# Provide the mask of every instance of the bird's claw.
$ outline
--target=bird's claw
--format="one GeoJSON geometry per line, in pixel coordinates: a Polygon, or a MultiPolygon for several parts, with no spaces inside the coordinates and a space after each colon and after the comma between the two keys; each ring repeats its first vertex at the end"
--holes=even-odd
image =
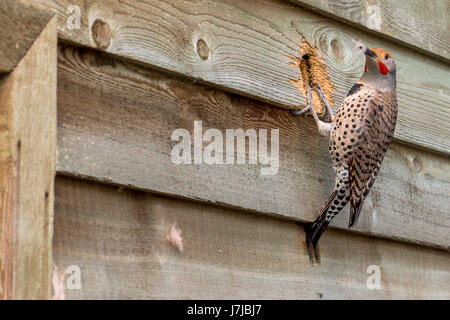
{"type": "Polygon", "coordinates": [[[323,102],[325,106],[325,108],[328,118],[328,119],[331,123],[334,119],[334,116],[330,105],[328,101],[323,92],[322,88],[320,84],[316,82],[316,83],[312,84],[316,87],[316,91],[318,92],[319,96],[323,102]]]}
{"type": "Polygon", "coordinates": [[[316,117],[316,113],[315,110],[312,105],[312,88],[308,85],[307,104],[307,106],[301,110],[290,110],[291,114],[296,115],[301,115],[305,114],[309,111],[311,111],[314,117],[316,117]]]}
{"type": "Polygon", "coordinates": [[[306,113],[309,111],[310,111],[311,107],[309,106],[306,107],[300,110],[290,110],[291,114],[298,116],[306,113]]]}
{"type": "MultiPolygon", "coordinates": [[[[307,106],[301,110],[290,110],[291,114],[296,115],[296,116],[305,114],[309,111],[311,111],[314,117],[318,119],[316,112],[312,105],[312,89],[310,85],[308,85],[308,89],[307,106]]],[[[325,105],[328,118],[329,121],[332,121],[334,117],[333,114],[331,107],[323,92],[321,85],[318,83],[313,83],[313,85],[314,89],[318,92],[319,96],[325,105]]]]}

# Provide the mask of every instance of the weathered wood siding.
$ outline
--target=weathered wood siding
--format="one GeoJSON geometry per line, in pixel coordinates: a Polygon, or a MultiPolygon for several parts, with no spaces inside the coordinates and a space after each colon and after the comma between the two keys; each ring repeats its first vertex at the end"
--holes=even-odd
{"type": "MultiPolygon", "coordinates": [[[[316,125],[312,119],[298,118],[283,110],[233,94],[187,82],[88,50],[64,46],[59,53],[58,82],[58,145],[59,149],[58,168],[59,172],[181,197],[200,200],[311,222],[332,189],[334,178],[326,139],[318,135],[316,125]],[[193,120],[202,120],[204,129],[215,128],[223,131],[228,128],[280,128],[280,166],[278,174],[271,176],[260,176],[260,165],[177,165],[171,162],[171,150],[176,143],[169,139],[176,128],[185,128],[193,132],[193,120]]],[[[373,234],[447,248],[450,243],[449,225],[450,193],[450,163],[446,157],[430,154],[395,143],[390,150],[379,177],[365,205],[357,230],[373,234]]],[[[349,224],[347,210],[332,223],[344,228],[349,224]]]]}
{"type": "Polygon", "coordinates": [[[101,49],[121,57],[141,62],[166,71],[171,72],[283,107],[304,106],[305,100],[298,90],[286,80],[298,78],[298,72],[286,63],[290,61],[282,55],[295,56],[302,34],[310,42],[320,48],[337,91],[335,95],[338,107],[349,89],[363,72],[364,58],[358,53],[351,39],[360,39],[372,47],[385,47],[393,53],[398,65],[398,93],[400,109],[395,138],[413,144],[450,154],[450,114],[447,109],[450,103],[449,87],[450,69],[447,63],[420,53],[383,38],[329,19],[292,5],[288,1],[274,0],[185,1],[175,0],[128,1],[62,0],[34,0],[53,7],[60,18],[60,35],[62,39],[79,45],[98,48],[98,43],[109,43],[108,47],[101,49]],[[79,4],[82,16],[81,29],[70,30],[66,28],[67,15],[66,10],[69,4],[79,4]],[[108,41],[94,37],[92,31],[95,21],[103,21],[109,26],[111,37],[108,41]],[[198,53],[198,43],[201,38],[207,46],[210,53],[205,61],[198,53]]]}
{"type": "MultiPolygon", "coordinates": [[[[0,73],[7,72],[0,80],[0,101],[20,101],[19,131],[25,139],[19,145],[2,131],[0,137],[9,143],[1,146],[0,157],[16,156],[19,147],[25,153],[13,163],[20,163],[20,192],[1,189],[0,233],[2,298],[49,298],[52,257],[59,269],[72,265],[80,266],[82,290],[66,290],[68,298],[309,298],[316,299],[397,298],[450,299],[450,233],[450,81],[448,19],[448,3],[439,2],[427,13],[419,0],[403,2],[404,8],[394,0],[339,1],[291,0],[211,0],[197,1],[175,0],[29,0],[57,14],[35,45],[54,53],[26,61],[30,35],[19,35],[19,48],[10,46],[15,37],[0,41],[0,48],[7,47],[13,53],[0,54],[0,73]],[[335,87],[336,110],[363,70],[364,58],[357,54],[351,39],[360,39],[372,47],[385,47],[393,53],[398,67],[399,120],[394,140],[355,230],[347,231],[348,209],[338,216],[321,240],[322,264],[311,266],[304,245],[304,223],[312,221],[332,188],[334,178],[326,139],[320,136],[312,119],[292,116],[286,109],[304,107],[305,99],[288,80],[299,78],[286,55],[296,56],[302,36],[320,51],[335,87]],[[184,127],[192,132],[194,119],[203,121],[203,129],[280,129],[280,164],[277,176],[260,176],[261,165],[174,165],[171,160],[173,130],[184,127]],[[179,253],[165,241],[171,225],[175,223],[182,231],[184,253],[179,253]],[[366,285],[369,265],[381,267],[381,289],[370,291],[366,285]],[[67,20],[75,12],[67,10],[70,5],[80,6],[80,29],[68,29],[67,20]],[[5,79],[21,79],[22,91],[11,89],[5,79]],[[53,222],[53,190],[56,144],[58,151],[53,222]],[[60,43],[56,62],[56,19],[60,43]],[[37,203],[30,200],[29,195],[42,193],[37,203]],[[19,214],[7,209],[17,205],[19,214]],[[14,272],[23,277],[11,281],[14,272]]],[[[2,109],[0,128],[11,123],[11,114],[2,109]]],[[[7,187],[8,168],[0,161],[0,178],[7,187]]]]}
{"type": "Polygon", "coordinates": [[[449,62],[450,56],[450,36],[448,32],[450,28],[450,19],[449,14],[450,2],[445,0],[430,0],[426,1],[418,0],[334,0],[330,1],[312,0],[289,0],[294,4],[305,7],[326,16],[331,16],[350,24],[365,31],[369,31],[400,43],[405,46],[414,48],[427,54],[431,54],[437,58],[449,62]]]}
{"type": "Polygon", "coordinates": [[[64,178],[57,178],[56,183],[54,254],[57,265],[78,265],[81,271],[81,290],[67,290],[67,298],[148,299],[224,299],[393,299],[449,299],[450,265],[450,255],[442,251],[334,230],[327,230],[320,243],[323,260],[321,265],[311,265],[303,243],[304,229],[294,222],[187,201],[172,199],[137,191],[64,178]],[[175,222],[181,230],[185,247],[182,254],[175,250],[164,240],[170,228],[175,222]],[[381,284],[380,289],[370,290],[366,284],[368,277],[367,268],[372,265],[380,266],[381,284]]]}

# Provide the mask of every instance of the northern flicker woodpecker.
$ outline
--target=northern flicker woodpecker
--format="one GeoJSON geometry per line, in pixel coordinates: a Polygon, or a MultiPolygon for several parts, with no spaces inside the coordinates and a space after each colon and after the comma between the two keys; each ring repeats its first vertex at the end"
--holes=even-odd
{"type": "Polygon", "coordinates": [[[308,88],[308,106],[303,110],[293,114],[300,114],[310,110],[316,122],[320,133],[331,136],[329,148],[336,173],[335,187],[328,199],[322,207],[318,216],[307,232],[306,241],[310,258],[313,262],[313,250],[316,261],[320,261],[317,245],[319,238],[333,218],[350,202],[350,209],[349,228],[356,224],[364,202],[374,182],[379,171],[385,154],[392,139],[396,123],[397,114],[396,79],[396,67],[392,55],[384,49],[370,49],[358,41],[357,47],[364,53],[366,61],[364,72],[360,80],[356,82],[350,90],[342,105],[334,116],[319,84],[313,84],[308,88]],[[331,119],[329,123],[320,120],[312,106],[311,97],[312,85],[317,91],[325,105],[331,119]]]}

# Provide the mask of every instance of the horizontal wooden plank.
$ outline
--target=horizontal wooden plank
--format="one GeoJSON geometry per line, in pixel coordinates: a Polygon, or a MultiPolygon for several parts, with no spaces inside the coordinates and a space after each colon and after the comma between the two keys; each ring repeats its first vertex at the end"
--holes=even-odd
{"type": "Polygon", "coordinates": [[[450,154],[450,115],[448,108],[450,101],[450,68],[448,63],[442,62],[371,34],[328,19],[280,0],[230,1],[219,1],[211,0],[199,2],[172,0],[129,1],[59,0],[34,0],[54,8],[58,15],[60,36],[66,41],[103,50],[113,54],[185,76],[234,92],[286,108],[305,105],[305,100],[300,93],[287,79],[298,79],[298,72],[287,64],[288,60],[284,55],[296,56],[298,48],[296,43],[300,42],[303,34],[309,42],[319,47],[333,82],[336,86],[335,100],[338,107],[350,88],[363,72],[364,58],[360,55],[352,42],[352,38],[363,40],[372,47],[385,47],[393,53],[398,65],[398,93],[400,110],[395,138],[413,144],[450,154]],[[67,24],[74,16],[73,11],[67,11],[68,5],[79,5],[81,16],[81,29],[68,29],[67,24]]]}
{"type": "Polygon", "coordinates": [[[79,266],[80,287],[76,290],[66,290],[67,298],[72,299],[450,299],[450,287],[442,284],[450,283],[450,256],[447,252],[342,232],[332,229],[325,232],[320,245],[322,260],[321,265],[311,265],[304,244],[304,229],[296,223],[188,201],[176,200],[130,190],[59,177],[56,181],[54,260],[59,268],[79,266]],[[166,238],[173,223],[180,230],[184,249],[182,253],[169,246],[166,238]],[[371,290],[367,286],[369,266],[378,266],[380,270],[380,288],[371,290]]]}
{"type": "MultiPolygon", "coordinates": [[[[240,96],[190,83],[116,59],[88,50],[67,46],[60,49],[58,69],[58,142],[59,156],[57,169],[60,173],[88,177],[101,181],[193,199],[211,202],[311,222],[332,189],[334,178],[326,139],[318,135],[314,120],[293,116],[287,111],[240,96]],[[216,128],[225,134],[226,129],[279,128],[279,173],[273,176],[260,176],[261,165],[177,165],[171,162],[171,150],[177,143],[171,141],[172,132],[179,128],[186,128],[193,134],[193,120],[203,120],[203,129],[216,128]]],[[[370,234],[447,248],[450,243],[450,215],[450,162],[447,158],[395,144],[389,150],[376,183],[365,204],[357,230],[370,234]]],[[[348,209],[333,224],[346,229],[348,217],[348,209]]]]}
{"type": "Polygon", "coordinates": [[[450,9],[448,1],[436,0],[427,1],[415,0],[375,0],[371,1],[355,0],[335,0],[331,1],[309,0],[288,0],[297,5],[316,11],[327,16],[335,17],[344,22],[363,27],[379,35],[398,41],[407,46],[411,46],[424,52],[446,60],[448,62],[450,58],[450,36],[448,32],[450,28],[450,21],[448,13],[450,9]]]}
{"type": "Polygon", "coordinates": [[[30,48],[33,43],[38,37],[54,14],[52,11],[39,8],[21,0],[2,0],[0,3],[0,28],[1,32],[0,43],[0,73],[8,73],[12,71],[30,48]]]}

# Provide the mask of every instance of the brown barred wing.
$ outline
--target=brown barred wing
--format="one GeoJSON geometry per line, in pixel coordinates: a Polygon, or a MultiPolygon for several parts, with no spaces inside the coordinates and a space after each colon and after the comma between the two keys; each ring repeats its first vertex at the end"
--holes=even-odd
{"type": "Polygon", "coordinates": [[[368,109],[364,115],[363,123],[354,153],[349,166],[350,190],[350,212],[349,227],[355,225],[359,217],[364,201],[368,194],[375,180],[380,168],[385,154],[392,139],[395,128],[397,113],[397,104],[395,95],[390,95],[377,93],[367,104],[368,109]]]}

